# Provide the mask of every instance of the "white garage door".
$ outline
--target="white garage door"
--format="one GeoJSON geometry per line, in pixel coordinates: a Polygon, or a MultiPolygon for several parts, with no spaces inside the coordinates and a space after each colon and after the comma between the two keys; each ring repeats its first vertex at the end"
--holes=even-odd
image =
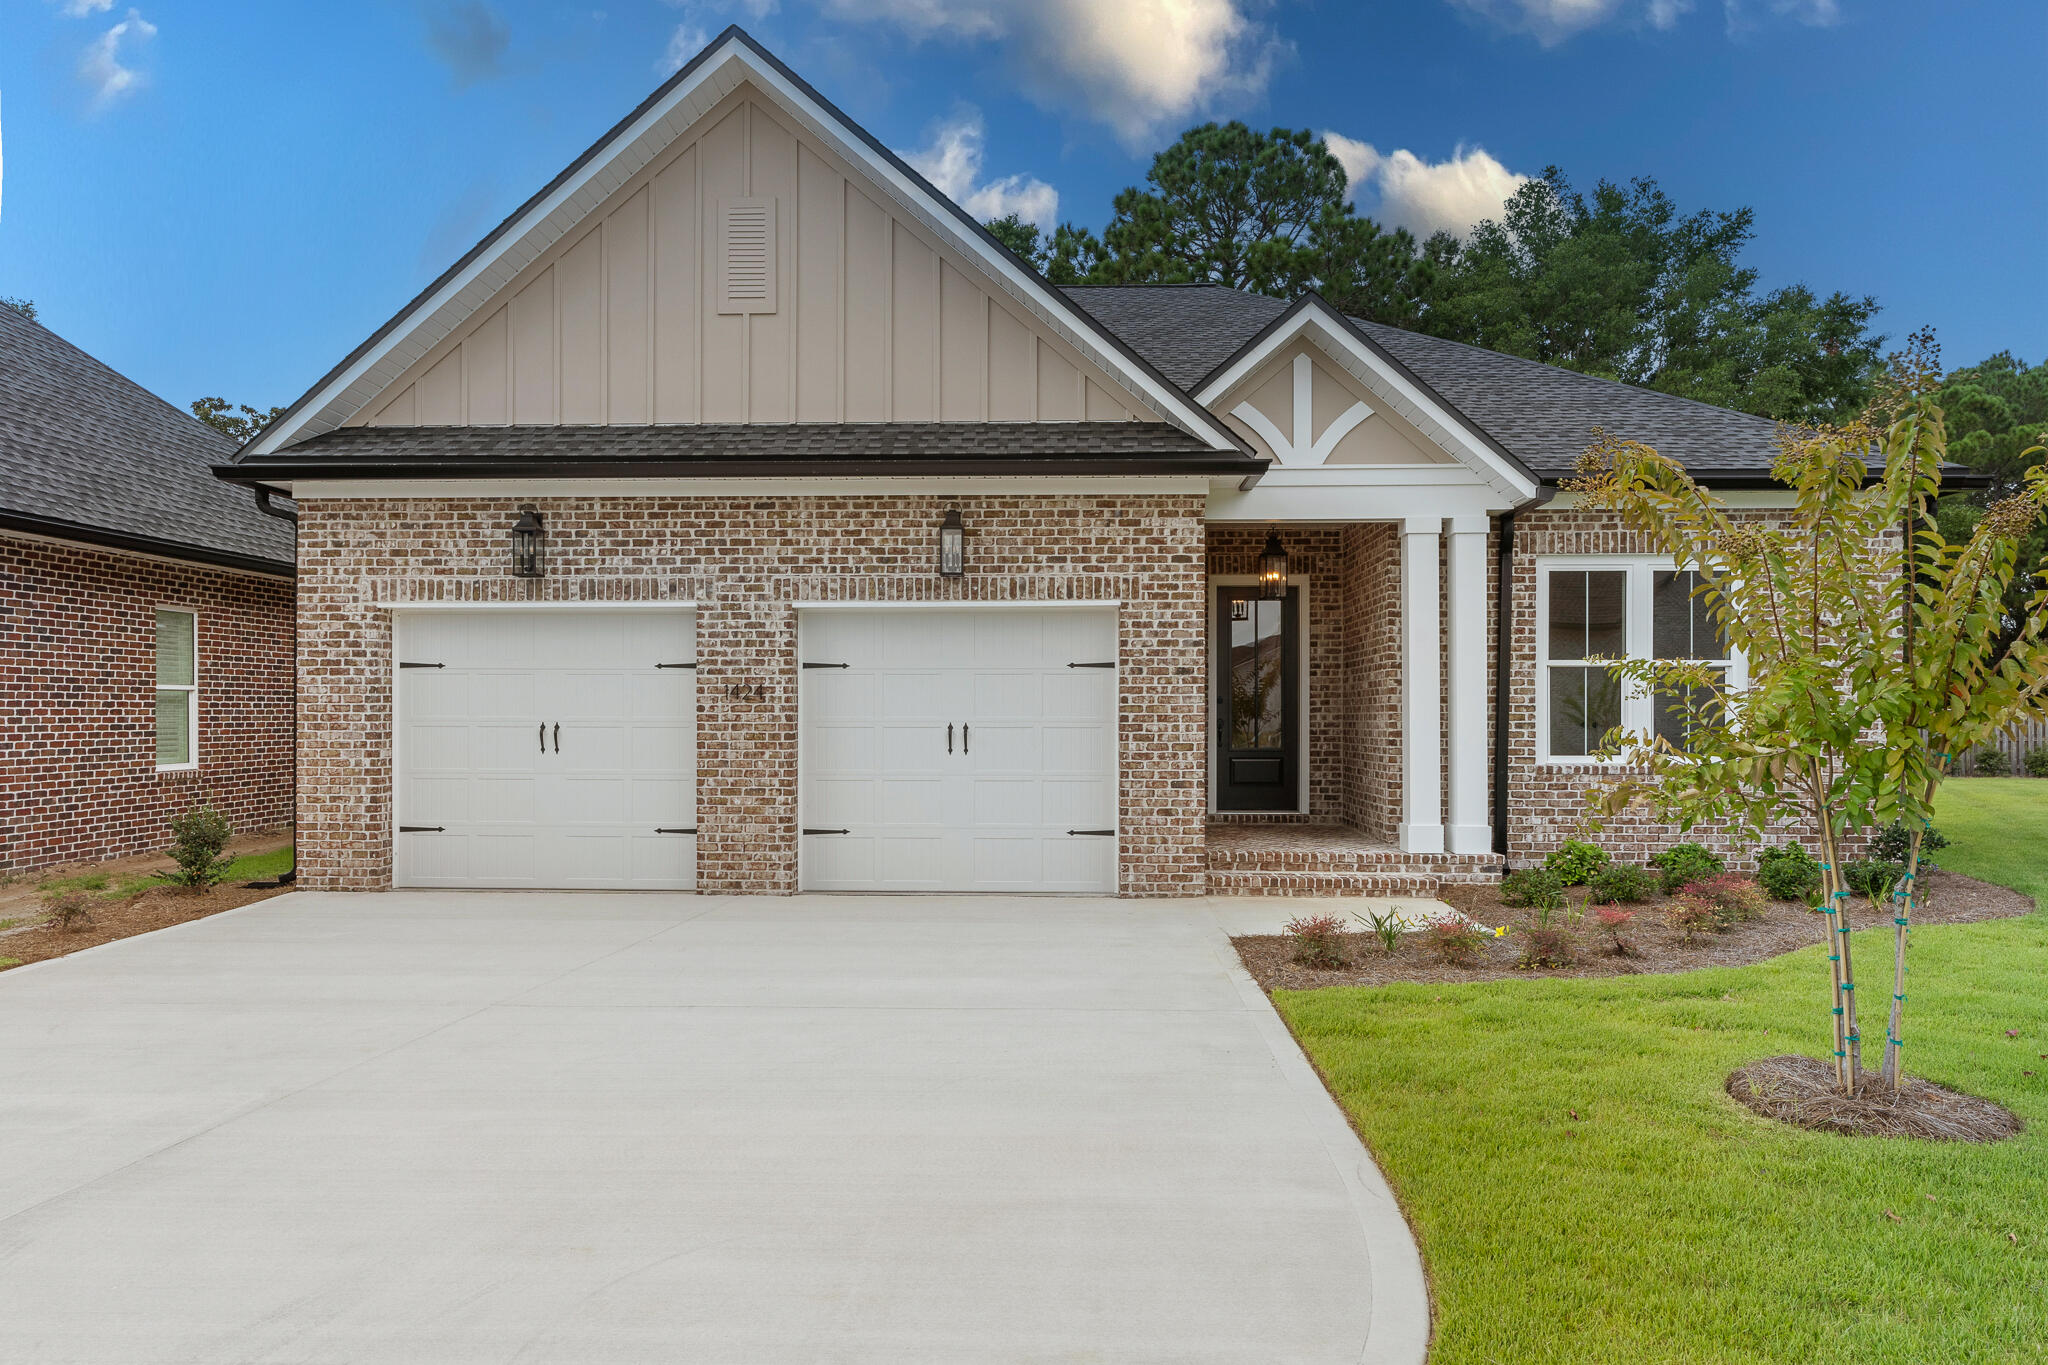
{"type": "Polygon", "coordinates": [[[573,609],[540,611],[488,609],[399,611],[393,616],[397,698],[395,884],[437,887],[688,889],[695,885],[695,627],[689,611],[573,609]]]}
{"type": "Polygon", "coordinates": [[[1116,888],[1117,618],[1111,609],[809,609],[800,618],[802,885],[814,890],[1048,892],[1113,892],[1116,888]]]}

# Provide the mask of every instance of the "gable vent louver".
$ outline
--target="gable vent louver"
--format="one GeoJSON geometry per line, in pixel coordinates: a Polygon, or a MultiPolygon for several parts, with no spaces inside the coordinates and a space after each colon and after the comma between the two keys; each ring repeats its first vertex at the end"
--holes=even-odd
{"type": "Polygon", "coordinates": [[[777,309],[777,256],[775,199],[769,198],[737,198],[720,201],[720,254],[722,266],[719,312],[725,314],[772,313],[777,309]]]}

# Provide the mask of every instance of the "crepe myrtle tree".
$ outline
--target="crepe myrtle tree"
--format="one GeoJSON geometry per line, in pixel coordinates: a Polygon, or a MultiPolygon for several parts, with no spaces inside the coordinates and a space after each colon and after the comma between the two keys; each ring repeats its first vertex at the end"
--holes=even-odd
{"type": "Polygon", "coordinates": [[[1817,832],[1823,880],[1815,908],[1826,917],[1836,1080],[1846,1094],[1864,1081],[1843,845],[1852,832],[1901,820],[1911,832],[1906,868],[1888,895],[1894,923],[1894,982],[1883,1062],[1883,1081],[1898,1084],[1907,933],[1916,903],[1921,843],[1940,784],[1961,754],[2015,723],[2048,714],[2048,591],[2037,591],[2015,621],[2005,593],[2019,567],[2020,549],[2048,506],[2048,470],[2035,466],[2020,492],[1996,502],[1962,543],[1944,540],[1934,518],[1947,446],[1933,339],[1923,333],[1892,361],[1886,382],[1866,413],[1842,426],[1784,431],[1773,476],[1793,492],[1793,506],[1773,525],[1736,517],[1691,479],[1680,464],[1645,445],[1601,434],[1569,485],[1587,504],[1613,511],[1699,578],[1698,593],[1732,649],[1746,658],[1747,684],[1734,691],[1714,666],[1683,661],[1615,660],[1611,670],[1679,718],[1680,744],[1658,734],[1610,733],[1603,752],[1627,761],[1627,775],[1587,793],[1597,818],[1640,803],[1684,828],[1712,820],[1761,839],[1771,827],[1797,821],[1817,832]]]}

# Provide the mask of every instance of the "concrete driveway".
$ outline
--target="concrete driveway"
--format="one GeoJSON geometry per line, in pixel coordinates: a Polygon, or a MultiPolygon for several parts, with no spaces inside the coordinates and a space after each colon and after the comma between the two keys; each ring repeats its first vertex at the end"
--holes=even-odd
{"type": "Polygon", "coordinates": [[[742,898],[542,893],[298,894],[0,976],[0,1360],[31,1362],[891,1362],[1413,1362],[1422,1359],[1428,1317],[1418,1256],[1384,1183],[1257,990],[1237,969],[1212,904],[1009,898],[742,898]]]}

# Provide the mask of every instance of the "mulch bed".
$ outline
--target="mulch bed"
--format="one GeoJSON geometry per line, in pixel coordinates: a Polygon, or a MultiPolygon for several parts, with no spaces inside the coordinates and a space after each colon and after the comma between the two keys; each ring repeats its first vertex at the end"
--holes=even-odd
{"type": "Polygon", "coordinates": [[[2021,1132],[2022,1120],[2001,1105],[1924,1080],[1905,1078],[1896,1090],[1885,1084],[1880,1075],[1864,1072],[1852,1097],[1837,1090],[1833,1067],[1820,1059],[1793,1054],[1762,1059],[1729,1075],[1725,1089],[1734,1100],[1762,1116],[1817,1131],[1843,1135],[1987,1142],[2001,1140],[2021,1132]]]}
{"type": "MultiPolygon", "coordinates": [[[[1419,934],[1406,934],[1391,955],[1381,952],[1377,939],[1367,932],[1338,936],[1348,966],[1329,969],[1308,968],[1292,962],[1293,940],[1283,935],[1237,937],[1232,940],[1245,967],[1265,991],[1379,984],[1401,981],[1443,983],[1521,977],[1591,977],[1688,971],[1700,967],[1746,965],[1823,941],[1822,917],[1797,902],[1771,902],[1762,917],[1689,945],[1663,921],[1663,899],[1626,907],[1639,912],[1624,934],[1635,951],[1623,958],[1603,950],[1609,941],[1590,913],[1577,933],[1581,958],[1574,967],[1525,969],[1516,966],[1523,949],[1519,933],[1488,940],[1469,966],[1446,965],[1426,950],[1419,934]]],[[[2027,914],[2035,908],[2032,899],[2008,888],[1937,870],[1922,882],[1928,902],[1915,912],[1915,925],[1969,922],[2027,914]]],[[[1502,906],[1496,886],[1446,886],[1441,898],[1483,925],[1521,928],[1531,912],[1502,906]]],[[[1890,931],[1889,910],[1875,911],[1859,897],[1849,920],[1853,927],[1890,931]]],[[[1877,948],[1882,934],[1861,938],[1889,964],[1889,947],[1877,948]]]]}
{"type": "Polygon", "coordinates": [[[219,913],[287,892],[291,887],[244,885],[218,885],[203,894],[176,887],[157,887],[125,900],[95,901],[90,910],[88,920],[71,930],[40,924],[0,933],[0,963],[14,958],[13,966],[58,957],[90,947],[219,913]]]}

